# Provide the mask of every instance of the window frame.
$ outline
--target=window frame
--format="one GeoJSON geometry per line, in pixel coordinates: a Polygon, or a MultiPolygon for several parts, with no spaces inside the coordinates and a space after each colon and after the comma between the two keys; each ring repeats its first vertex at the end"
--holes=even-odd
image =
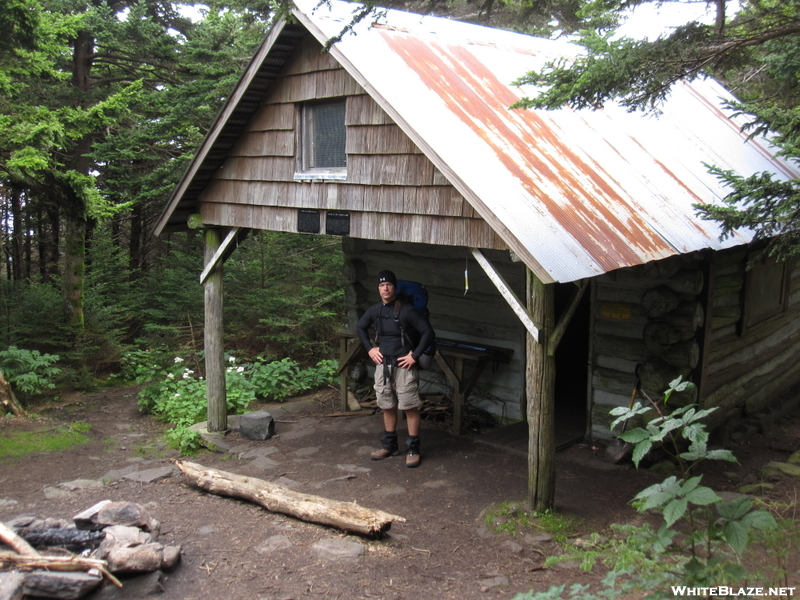
{"type": "Polygon", "coordinates": [[[324,105],[342,104],[344,109],[342,123],[346,147],[347,127],[345,120],[346,110],[346,98],[335,98],[331,99],[318,100],[299,103],[297,107],[296,128],[296,142],[298,150],[296,154],[295,180],[329,180],[343,181],[347,178],[347,155],[345,150],[345,165],[340,167],[314,167],[308,166],[312,152],[308,145],[313,142],[310,138],[313,127],[313,112],[314,108],[324,105]]]}
{"type": "Polygon", "coordinates": [[[788,304],[791,274],[790,260],[779,262],[773,257],[763,259],[758,256],[758,251],[754,251],[748,254],[747,261],[748,268],[746,274],[743,295],[743,306],[741,324],[741,336],[770,319],[785,312],[788,304]],[[758,293],[767,286],[778,290],[778,298],[772,298],[768,305],[764,298],[759,298],[758,293]],[[776,285],[774,281],[770,287],[767,278],[776,278],[780,278],[776,285]]]}

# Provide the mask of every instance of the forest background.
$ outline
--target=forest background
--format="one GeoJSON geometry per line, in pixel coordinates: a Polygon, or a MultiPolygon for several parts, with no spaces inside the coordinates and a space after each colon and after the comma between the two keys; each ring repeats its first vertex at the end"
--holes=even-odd
{"type": "MultiPolygon", "coordinates": [[[[234,0],[194,5],[163,0],[5,0],[0,3],[0,237],[4,263],[0,273],[0,369],[20,350],[58,356],[61,382],[81,389],[121,369],[130,352],[159,349],[164,357],[187,352],[202,356],[203,292],[197,278],[202,269],[201,236],[193,232],[154,237],[151,228],[274,16],[285,15],[291,0],[234,0]]],[[[785,157],[797,158],[800,127],[798,116],[800,4],[797,0],[760,0],[732,3],[726,0],[699,3],[710,7],[708,23],[688,22],[653,40],[633,40],[616,34],[632,7],[663,4],[648,0],[413,0],[375,3],[438,14],[548,37],[571,35],[587,52],[575,63],[552,64],[540,73],[520,74],[521,80],[543,86],[543,96],[525,101],[524,106],[596,108],[612,98],[636,110],[653,110],[676,81],[713,74],[743,100],[733,108],[752,115],[752,132],[773,131],[785,157]]],[[[241,357],[268,361],[288,358],[308,367],[335,356],[334,335],[343,322],[340,239],[253,231],[225,264],[226,349],[241,357]]],[[[800,249],[800,207],[796,181],[776,182],[760,173],[746,179],[718,171],[732,188],[728,206],[702,209],[706,217],[721,220],[726,231],[748,224],[760,237],[783,240],[769,249],[786,257],[800,249]]],[[[686,0],[672,3],[696,13],[697,2],[686,0]]]]}

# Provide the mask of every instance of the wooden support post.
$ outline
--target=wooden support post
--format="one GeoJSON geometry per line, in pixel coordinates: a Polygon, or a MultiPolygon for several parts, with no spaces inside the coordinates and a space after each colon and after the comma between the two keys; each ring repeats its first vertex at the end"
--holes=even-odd
{"type": "Polygon", "coordinates": [[[530,333],[526,338],[526,380],[527,414],[529,430],[528,465],[528,502],[532,510],[541,511],[554,508],[555,495],[555,434],[554,427],[555,357],[548,351],[555,320],[554,284],[545,284],[527,268],[527,305],[531,318],[539,327],[541,333],[539,344],[530,333]]]}
{"type": "MultiPolygon", "coordinates": [[[[206,279],[204,284],[205,322],[205,362],[207,389],[207,431],[212,432],[227,431],[227,413],[223,334],[224,330],[223,313],[223,262],[218,262],[206,279]]],[[[219,229],[209,228],[205,230],[205,263],[210,264],[219,248],[221,238],[219,229]]]]}

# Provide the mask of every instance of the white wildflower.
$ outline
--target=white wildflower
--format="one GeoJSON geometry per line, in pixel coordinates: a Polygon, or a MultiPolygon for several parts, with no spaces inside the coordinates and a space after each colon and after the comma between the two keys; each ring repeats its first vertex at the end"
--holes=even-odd
{"type": "Polygon", "coordinates": [[[228,360],[229,360],[229,362],[233,363],[235,362],[235,358],[234,356],[230,356],[228,360]]]}
{"type": "Polygon", "coordinates": [[[175,357],[174,359],[174,363],[178,363],[185,362],[183,361],[185,360],[180,357],[175,357]]]}
{"type": "Polygon", "coordinates": [[[236,369],[236,372],[241,373],[243,373],[245,369],[241,366],[236,369]]]}
{"type": "Polygon", "coordinates": [[[167,376],[170,379],[174,379],[174,374],[172,373],[168,373],[167,376]]]}

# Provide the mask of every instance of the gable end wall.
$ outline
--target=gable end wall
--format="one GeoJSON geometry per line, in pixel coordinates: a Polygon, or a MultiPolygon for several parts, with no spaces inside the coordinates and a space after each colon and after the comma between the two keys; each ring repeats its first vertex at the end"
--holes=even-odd
{"type": "Polygon", "coordinates": [[[235,142],[224,163],[199,199],[204,224],[234,226],[296,233],[298,209],[320,210],[323,233],[326,211],[333,210],[350,212],[350,236],[358,238],[505,249],[506,245],[476,213],[468,203],[391,119],[329,54],[321,52],[321,46],[309,35],[268,91],[260,110],[252,117],[245,133],[235,142]],[[347,177],[345,181],[295,181],[299,137],[297,127],[299,107],[302,101],[346,97],[347,155],[347,177]]]}

